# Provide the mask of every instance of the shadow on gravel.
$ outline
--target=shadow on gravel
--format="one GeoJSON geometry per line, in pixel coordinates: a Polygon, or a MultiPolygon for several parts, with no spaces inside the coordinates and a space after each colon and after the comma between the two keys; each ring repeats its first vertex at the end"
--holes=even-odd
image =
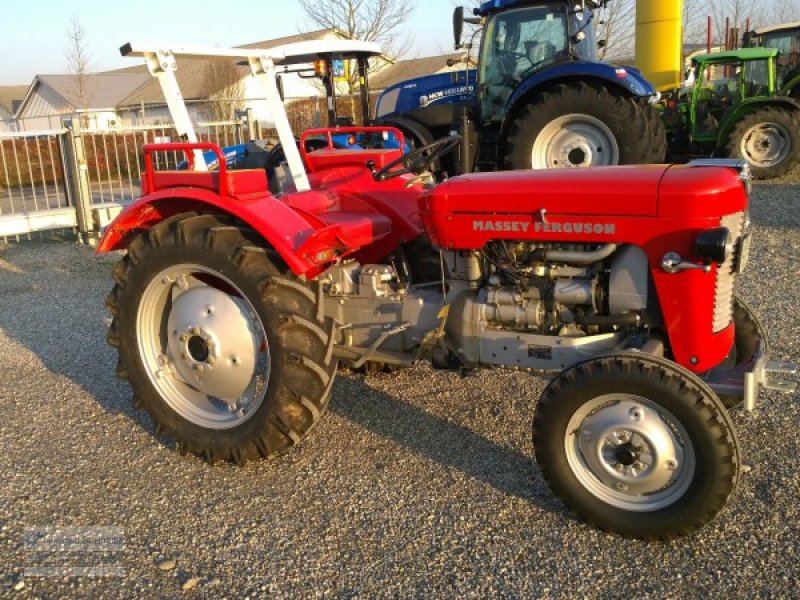
{"type": "MultiPolygon", "coordinates": [[[[58,378],[65,377],[90,394],[99,408],[112,415],[123,414],[148,434],[155,430],[146,416],[132,407],[130,386],[115,377],[116,353],[106,342],[106,315],[103,304],[110,282],[110,265],[70,249],[66,253],[60,244],[31,242],[1,253],[0,274],[0,329],[10,338],[36,355],[49,372],[46,376],[56,393],[63,387],[58,378]]],[[[15,377],[29,377],[29,366],[20,361],[15,372],[0,374],[13,381],[15,377]]]]}
{"type": "Polygon", "coordinates": [[[329,410],[338,415],[365,428],[374,434],[392,441],[443,466],[455,469],[496,489],[504,494],[512,495],[532,503],[541,509],[572,519],[576,518],[563,507],[548,489],[534,461],[529,457],[491,441],[467,428],[430,414],[399,399],[371,388],[364,381],[341,378],[336,383],[329,410]]]}

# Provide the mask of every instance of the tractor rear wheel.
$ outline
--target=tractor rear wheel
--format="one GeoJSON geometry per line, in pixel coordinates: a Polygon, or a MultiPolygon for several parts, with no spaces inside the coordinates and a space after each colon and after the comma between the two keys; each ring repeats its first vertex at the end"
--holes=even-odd
{"type": "Polygon", "coordinates": [[[132,240],[126,255],[114,270],[115,285],[106,303],[113,317],[107,341],[119,350],[118,376],[128,380],[134,391],[134,405],[148,412],[159,432],[175,439],[181,452],[198,454],[210,463],[228,459],[240,464],[258,457],[268,457],[282,453],[307,435],[326,408],[337,365],[333,354],[333,321],[322,316],[319,295],[294,277],[277,255],[266,248],[257,233],[219,216],[188,213],[165,220],[132,240]]]}
{"type": "Polygon", "coordinates": [[[663,136],[663,127],[651,126],[648,114],[631,98],[602,86],[581,82],[557,85],[538,95],[534,101],[524,107],[517,113],[505,143],[505,167],[514,169],[568,168],[652,162],[660,148],[659,131],[663,136]]]}
{"type": "Polygon", "coordinates": [[[797,111],[791,111],[781,108],[771,107],[755,111],[739,121],[731,131],[726,147],[728,157],[745,159],[749,163],[753,179],[767,179],[779,177],[791,171],[800,161],[800,117],[797,111]]]}
{"type": "Polygon", "coordinates": [[[537,406],[533,424],[533,439],[536,458],[544,477],[558,496],[581,517],[603,530],[642,539],[669,539],[696,531],[722,510],[737,484],[739,469],[739,453],[733,425],[726,411],[711,389],[692,373],[667,360],[646,355],[623,353],[592,358],[565,370],[548,385],[537,406]]]}

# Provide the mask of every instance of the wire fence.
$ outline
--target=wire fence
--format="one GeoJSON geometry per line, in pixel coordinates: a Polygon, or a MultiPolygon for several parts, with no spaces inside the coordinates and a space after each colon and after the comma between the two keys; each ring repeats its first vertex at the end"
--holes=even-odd
{"type": "MultiPolygon", "coordinates": [[[[0,134],[0,240],[28,238],[47,232],[81,229],[80,215],[96,207],[123,206],[139,196],[144,165],[142,146],[149,143],[179,141],[179,135],[172,124],[157,123],[149,125],[119,126],[104,128],[73,128],[0,134]]],[[[277,133],[267,121],[260,128],[251,111],[235,110],[237,117],[247,114],[249,118],[196,123],[194,127],[200,141],[227,147],[260,138],[277,143],[277,133]]],[[[288,98],[284,106],[296,136],[306,129],[328,125],[328,107],[325,97],[288,98]]],[[[364,124],[360,96],[343,95],[336,98],[336,114],[359,126],[364,124]]],[[[175,169],[185,158],[181,152],[155,153],[154,161],[156,169],[175,169]]],[[[377,94],[370,94],[370,114],[374,113],[377,94]]],[[[241,100],[222,100],[232,106],[240,106],[241,100]]],[[[198,116],[215,112],[206,107],[206,112],[196,112],[198,116]]]]}

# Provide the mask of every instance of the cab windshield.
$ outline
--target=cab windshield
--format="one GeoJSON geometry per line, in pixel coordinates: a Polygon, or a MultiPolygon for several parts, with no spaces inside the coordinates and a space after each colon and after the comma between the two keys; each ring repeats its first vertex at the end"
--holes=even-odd
{"type": "Polygon", "coordinates": [[[508,98],[516,87],[529,75],[569,55],[569,28],[566,4],[553,4],[509,10],[492,17],[486,27],[481,53],[480,87],[483,122],[502,120],[508,98]]]}

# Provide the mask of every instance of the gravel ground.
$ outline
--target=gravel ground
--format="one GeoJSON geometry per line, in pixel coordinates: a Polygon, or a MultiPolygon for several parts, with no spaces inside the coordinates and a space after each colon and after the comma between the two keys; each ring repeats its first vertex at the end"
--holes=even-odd
{"type": "MultiPolygon", "coordinates": [[[[439,597],[674,597],[794,597],[800,587],[799,429],[799,397],[764,394],[756,414],[734,413],[747,470],[728,509],[696,536],[671,543],[646,543],[607,536],[577,521],[547,489],[532,458],[530,419],[544,381],[519,373],[493,372],[465,380],[421,367],[394,375],[342,376],[334,388],[331,409],[310,440],[281,459],[237,468],[226,464],[213,468],[158,441],[149,420],[131,408],[129,387],[113,378],[114,354],[105,343],[104,298],[109,288],[111,257],[93,258],[87,249],[66,243],[27,243],[0,250],[0,441],[3,484],[0,493],[0,596],[17,597],[439,597]],[[125,545],[121,552],[39,554],[23,542],[27,526],[112,526],[124,529],[125,545]],[[23,577],[24,568],[45,565],[122,567],[125,577],[23,577]]],[[[757,231],[749,269],[742,278],[741,293],[764,318],[776,357],[800,358],[798,262],[800,255],[800,186],[782,183],[756,186],[752,212],[757,231]]]]}

